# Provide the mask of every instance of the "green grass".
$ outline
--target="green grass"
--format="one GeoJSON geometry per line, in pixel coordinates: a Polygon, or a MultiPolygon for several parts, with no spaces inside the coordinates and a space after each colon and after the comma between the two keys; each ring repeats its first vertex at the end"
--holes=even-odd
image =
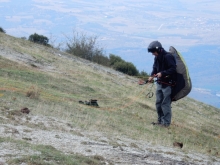
{"type": "Polygon", "coordinates": [[[55,147],[43,145],[39,145],[31,148],[33,149],[41,153],[41,154],[26,156],[24,156],[20,158],[16,158],[9,161],[8,162],[9,165],[12,164],[17,164],[24,163],[38,165],[58,165],[62,164],[69,165],[100,165],[102,164],[100,160],[96,160],[95,158],[97,157],[91,158],[79,155],[66,155],[59,151],[54,148],[55,147]]]}
{"type": "Polygon", "coordinates": [[[99,165],[103,164],[104,158],[100,156],[96,155],[89,157],[73,153],[71,154],[65,154],[61,151],[59,151],[55,148],[49,145],[32,145],[24,141],[9,140],[5,138],[0,138],[0,144],[3,142],[7,142],[11,144],[12,145],[16,145],[17,149],[20,150],[31,150],[35,153],[31,155],[22,156],[18,158],[16,158],[16,156],[12,154],[11,156],[9,155],[7,156],[11,157],[7,162],[9,165],[18,164],[24,163],[34,165],[58,165],[62,164],[69,165],[99,165]]]}

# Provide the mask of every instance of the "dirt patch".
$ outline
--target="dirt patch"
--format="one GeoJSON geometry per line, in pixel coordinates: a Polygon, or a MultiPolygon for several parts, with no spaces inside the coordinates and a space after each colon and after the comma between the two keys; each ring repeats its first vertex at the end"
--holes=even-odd
{"type": "Polygon", "coordinates": [[[30,55],[22,53],[4,46],[0,45],[0,55],[6,58],[16,62],[22,63],[29,66],[41,69],[47,71],[53,71],[54,69],[54,67],[49,65],[48,63],[41,61],[38,60],[30,55]]]}

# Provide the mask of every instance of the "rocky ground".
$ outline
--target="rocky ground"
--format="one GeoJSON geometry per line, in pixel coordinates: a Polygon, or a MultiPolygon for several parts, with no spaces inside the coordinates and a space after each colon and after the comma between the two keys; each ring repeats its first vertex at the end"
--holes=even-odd
{"type": "MultiPolygon", "coordinates": [[[[14,123],[8,124],[0,124],[0,133],[2,137],[12,138],[18,140],[24,140],[30,142],[28,143],[37,144],[50,145],[67,154],[79,153],[88,156],[97,155],[103,157],[105,160],[114,164],[123,165],[147,165],[145,164],[154,165],[160,164],[163,165],[187,165],[208,164],[217,165],[220,160],[215,159],[214,162],[212,157],[193,153],[185,153],[181,151],[181,148],[170,148],[155,146],[153,146],[142,141],[137,141],[123,137],[113,136],[110,138],[99,132],[85,132],[81,130],[75,129],[66,121],[58,121],[56,118],[36,116],[30,115],[15,116],[14,123]],[[28,122],[28,126],[26,126],[28,122]]],[[[4,142],[0,146],[0,164],[5,164],[6,160],[9,158],[8,155],[16,157],[32,154],[35,152],[30,149],[18,149],[14,143],[4,142]]],[[[2,120],[5,117],[1,116],[2,120]]],[[[9,120],[5,118],[4,120],[9,120]]]]}

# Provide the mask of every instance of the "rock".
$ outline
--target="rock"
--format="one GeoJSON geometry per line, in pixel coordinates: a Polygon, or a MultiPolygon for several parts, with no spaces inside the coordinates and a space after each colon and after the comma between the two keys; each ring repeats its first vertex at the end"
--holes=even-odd
{"type": "Polygon", "coordinates": [[[183,143],[178,142],[174,142],[173,145],[175,147],[182,148],[183,147],[183,143]]]}
{"type": "Polygon", "coordinates": [[[26,108],[22,108],[21,111],[23,113],[29,114],[30,110],[29,109],[25,107],[26,108]]]}

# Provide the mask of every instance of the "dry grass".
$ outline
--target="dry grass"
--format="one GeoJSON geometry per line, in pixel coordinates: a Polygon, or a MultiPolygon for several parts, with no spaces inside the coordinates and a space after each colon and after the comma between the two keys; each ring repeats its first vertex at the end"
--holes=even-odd
{"type": "Polygon", "coordinates": [[[35,86],[31,86],[26,93],[26,96],[31,98],[32,99],[39,99],[40,93],[39,89],[37,89],[39,88],[35,86]]]}
{"type": "Polygon", "coordinates": [[[152,126],[150,123],[156,120],[156,112],[154,106],[155,97],[151,99],[146,98],[146,94],[150,87],[148,86],[138,86],[135,78],[122,75],[108,69],[65,54],[54,49],[31,43],[30,42],[8,36],[0,33],[0,42],[1,46],[0,57],[0,99],[1,115],[7,115],[3,107],[16,110],[23,107],[28,107],[34,115],[48,116],[67,121],[74,127],[90,131],[97,131],[105,133],[109,136],[124,136],[139,140],[143,140],[147,143],[170,146],[175,142],[179,142],[183,143],[183,150],[186,151],[194,150],[198,152],[219,156],[220,148],[220,124],[219,109],[201,103],[189,98],[185,98],[177,102],[172,105],[173,115],[172,126],[168,129],[164,129],[152,126]],[[96,108],[80,104],[78,103],[79,99],[83,101],[97,98],[100,108],[96,108]],[[32,57],[35,61],[25,61],[25,59],[19,61],[15,58],[21,58],[24,54],[32,57]],[[11,52],[15,56],[10,60],[6,59],[4,54],[11,52]]]}

